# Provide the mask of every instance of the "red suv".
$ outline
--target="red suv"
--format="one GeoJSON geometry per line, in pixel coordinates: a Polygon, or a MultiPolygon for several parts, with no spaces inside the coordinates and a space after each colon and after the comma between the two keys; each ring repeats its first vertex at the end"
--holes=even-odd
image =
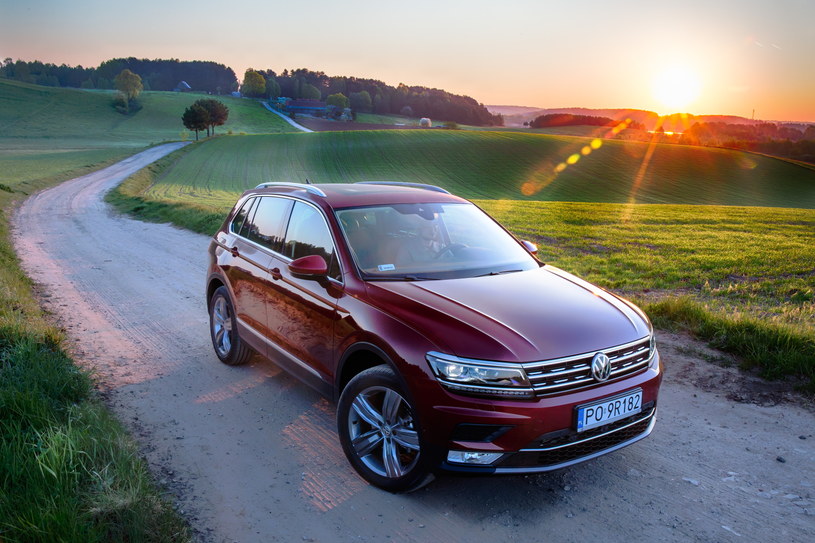
{"type": "Polygon", "coordinates": [[[265,183],[243,194],[210,244],[207,295],[212,341],[218,357],[228,365],[244,364],[255,352],[266,357],[337,402],[338,434],[351,465],[370,483],[393,492],[421,487],[437,471],[514,474],[555,470],[611,452],[648,436],[654,425],[662,369],[649,319],[635,305],[559,269],[537,261],[533,244],[518,240],[476,206],[439,188],[421,184],[380,182],[348,184],[265,183]]]}

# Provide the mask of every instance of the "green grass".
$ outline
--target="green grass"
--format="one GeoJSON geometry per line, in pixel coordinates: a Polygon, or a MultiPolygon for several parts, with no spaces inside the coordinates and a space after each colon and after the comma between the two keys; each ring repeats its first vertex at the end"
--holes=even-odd
{"type": "Polygon", "coordinates": [[[269,179],[294,181],[335,182],[366,180],[412,181],[437,184],[467,198],[620,203],[663,203],[815,208],[815,172],[780,160],[728,150],[678,146],[602,140],[600,147],[585,155],[581,154],[591,140],[576,137],[535,135],[512,132],[428,131],[407,130],[403,131],[367,131],[225,137],[205,142],[173,165],[149,191],[151,197],[173,201],[196,201],[215,206],[231,201],[235,193],[269,179]],[[566,164],[571,156],[580,160],[556,174],[557,165],[566,164]]]}
{"type": "MultiPolygon", "coordinates": [[[[153,143],[195,138],[182,126],[181,117],[185,109],[204,95],[167,92],[143,92],[139,99],[143,108],[135,114],[125,116],[115,111],[110,105],[115,93],[111,91],[88,91],[75,89],[44,87],[0,79],[0,124],[3,128],[0,138],[0,147],[7,150],[48,149],[79,149],[121,147],[140,148],[153,143]]],[[[217,128],[218,133],[277,133],[295,131],[292,127],[267,111],[256,101],[222,96],[216,98],[226,104],[230,111],[226,125],[217,128]]]]}
{"type": "Polygon", "coordinates": [[[10,244],[7,217],[13,207],[26,193],[43,188],[61,180],[94,170],[118,158],[121,150],[112,149],[97,154],[85,151],[32,155],[21,161],[0,162],[5,177],[0,192],[0,541],[80,542],[101,541],[183,541],[189,539],[187,528],[152,483],[146,465],[138,456],[136,446],[93,394],[91,380],[74,365],[62,347],[63,334],[51,325],[32,294],[32,285],[22,270],[10,244]],[[40,158],[43,167],[39,178],[34,167],[40,158]],[[17,178],[10,169],[15,166],[20,174],[17,178]]]}
{"type": "Polygon", "coordinates": [[[45,150],[9,151],[0,149],[0,191],[4,187],[21,195],[26,195],[47,185],[51,182],[81,176],[100,167],[125,158],[133,153],[133,149],[112,147],[104,149],[89,149],[73,150],[65,149],[53,151],[45,150]]]}

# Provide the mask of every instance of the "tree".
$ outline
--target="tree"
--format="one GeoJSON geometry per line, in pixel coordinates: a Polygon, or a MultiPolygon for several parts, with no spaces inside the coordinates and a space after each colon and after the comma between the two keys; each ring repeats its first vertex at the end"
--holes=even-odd
{"type": "Polygon", "coordinates": [[[198,132],[201,130],[208,130],[210,123],[209,114],[206,109],[197,103],[195,103],[187,108],[182,116],[182,120],[185,127],[190,130],[194,130],[196,134],[196,140],[198,140],[198,132]]]}
{"type": "Polygon", "coordinates": [[[116,89],[120,91],[128,102],[135,100],[143,89],[141,77],[128,69],[124,69],[115,77],[114,82],[116,89]]]}
{"type": "Polygon", "coordinates": [[[351,93],[349,97],[351,108],[356,111],[363,112],[370,112],[372,109],[372,100],[370,94],[366,91],[351,93]]]}
{"type": "Polygon", "coordinates": [[[319,100],[321,97],[321,93],[319,89],[315,86],[309,83],[303,83],[300,90],[300,97],[304,99],[319,100]]]}
{"type": "Polygon", "coordinates": [[[281,88],[280,86],[274,77],[270,77],[270,78],[266,80],[266,95],[270,98],[274,99],[280,97],[281,93],[281,88]]]}
{"type": "Polygon", "coordinates": [[[208,115],[207,134],[209,137],[211,127],[213,136],[215,133],[215,126],[220,126],[224,124],[228,118],[229,110],[227,106],[218,100],[212,99],[200,99],[195,102],[194,105],[198,105],[204,109],[208,115]]]}
{"type": "Polygon", "coordinates": [[[243,95],[251,97],[262,97],[266,91],[266,82],[263,76],[253,69],[247,69],[245,74],[241,91],[243,95]]]}
{"type": "Polygon", "coordinates": [[[335,106],[341,110],[349,107],[350,105],[349,99],[342,93],[337,93],[329,95],[326,99],[326,104],[330,106],[335,106]]]}

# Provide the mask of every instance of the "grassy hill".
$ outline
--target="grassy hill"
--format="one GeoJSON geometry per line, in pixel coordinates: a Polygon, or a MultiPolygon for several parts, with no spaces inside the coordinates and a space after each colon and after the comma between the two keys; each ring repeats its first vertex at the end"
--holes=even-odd
{"type": "MultiPolygon", "coordinates": [[[[82,148],[139,147],[167,140],[180,140],[185,129],[180,121],[184,109],[204,95],[164,92],[143,92],[139,99],[143,106],[141,110],[129,116],[121,115],[110,106],[115,91],[91,91],[63,88],[44,87],[0,79],[0,124],[3,128],[0,138],[0,145],[5,149],[36,148],[82,148]]],[[[255,101],[222,96],[217,98],[226,104],[230,111],[229,120],[218,132],[251,133],[272,133],[289,132],[294,129],[275,116],[269,114],[255,101]]]]}
{"type": "Polygon", "coordinates": [[[395,180],[437,184],[467,198],[587,202],[694,204],[815,208],[815,171],[769,157],[728,150],[659,144],[650,149],[646,143],[500,132],[415,130],[411,131],[369,131],[271,135],[220,138],[199,144],[164,173],[150,194],[166,200],[231,202],[237,193],[260,182],[270,180],[329,182],[351,182],[361,180],[395,180]]]}
{"type": "MultiPolygon", "coordinates": [[[[123,116],[110,106],[115,93],[111,91],[94,91],[36,86],[0,78],[0,186],[28,192],[50,180],[81,175],[94,168],[133,154],[136,149],[167,140],[179,140],[193,137],[182,126],[181,117],[183,110],[203,95],[164,92],[144,92],[140,98],[143,108],[132,116],[123,116]]],[[[230,109],[229,121],[218,129],[219,133],[274,133],[291,132],[293,128],[276,116],[271,115],[256,102],[228,97],[219,97],[230,109]]]]}

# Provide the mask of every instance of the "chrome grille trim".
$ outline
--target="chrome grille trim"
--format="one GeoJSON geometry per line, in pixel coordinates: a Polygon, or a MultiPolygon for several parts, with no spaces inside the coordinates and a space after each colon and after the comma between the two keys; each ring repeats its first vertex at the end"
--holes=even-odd
{"type": "Polygon", "coordinates": [[[602,351],[609,357],[612,367],[611,374],[608,382],[630,375],[645,369],[650,363],[654,353],[650,351],[650,335],[636,341],[592,352],[539,362],[526,363],[522,365],[535,392],[536,396],[559,393],[592,385],[599,383],[591,376],[591,360],[596,353],[602,351]]]}

